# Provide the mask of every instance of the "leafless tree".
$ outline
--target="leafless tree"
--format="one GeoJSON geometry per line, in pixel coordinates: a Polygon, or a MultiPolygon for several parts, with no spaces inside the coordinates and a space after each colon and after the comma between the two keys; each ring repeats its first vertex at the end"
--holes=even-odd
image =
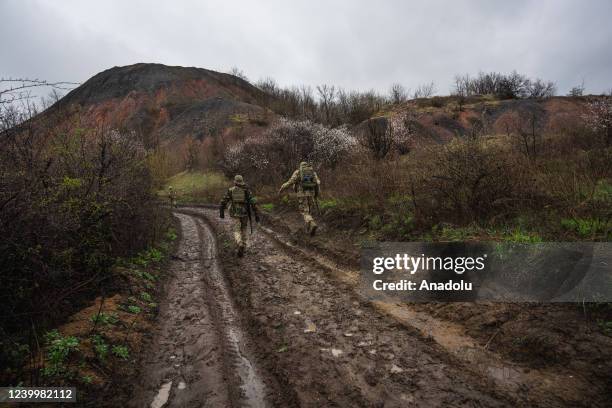
{"type": "Polygon", "coordinates": [[[336,88],[332,85],[323,84],[316,87],[324,117],[324,123],[330,123],[332,109],[335,101],[336,92],[336,88]]]}
{"type": "Polygon", "coordinates": [[[390,89],[390,99],[393,104],[400,104],[404,102],[408,99],[409,91],[402,84],[398,83],[394,83],[390,89]]]}
{"type": "Polygon", "coordinates": [[[436,87],[433,81],[429,83],[420,85],[414,90],[413,97],[414,99],[421,98],[428,98],[432,96],[436,93],[436,87]]]}
{"type": "Polygon", "coordinates": [[[538,78],[529,82],[528,80],[527,87],[528,98],[546,98],[554,96],[556,92],[556,85],[551,81],[544,81],[538,78]]]}
{"type": "Polygon", "coordinates": [[[377,160],[382,160],[388,155],[394,145],[393,130],[387,118],[383,117],[371,118],[360,131],[361,135],[359,138],[361,144],[371,152],[373,157],[377,160]]]}
{"type": "Polygon", "coordinates": [[[32,96],[30,92],[32,89],[45,87],[49,88],[53,91],[66,90],[72,90],[74,87],[80,85],[77,83],[64,81],[56,82],[51,82],[44,80],[24,78],[0,78],[0,106],[27,99],[31,99],[32,96]]]}
{"type": "Polygon", "coordinates": [[[237,66],[233,66],[228,73],[231,75],[235,76],[248,82],[248,78],[242,69],[238,68],[237,66]]]}
{"type": "Polygon", "coordinates": [[[583,79],[581,83],[581,84],[575,86],[570,89],[567,96],[574,97],[576,97],[583,96],[585,89],[585,83],[583,79]]]}

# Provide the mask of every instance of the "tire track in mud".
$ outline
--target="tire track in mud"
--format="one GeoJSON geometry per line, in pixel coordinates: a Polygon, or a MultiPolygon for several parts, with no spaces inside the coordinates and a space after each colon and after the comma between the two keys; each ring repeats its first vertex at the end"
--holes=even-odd
{"type": "Polygon", "coordinates": [[[208,225],[198,218],[185,214],[175,213],[181,224],[181,239],[177,253],[169,266],[171,276],[166,285],[166,299],[161,303],[158,325],[142,363],[140,377],[129,405],[133,407],[228,407],[233,406],[268,407],[265,384],[250,354],[248,340],[240,328],[217,258],[216,241],[208,225]]]}
{"type": "Polygon", "coordinates": [[[268,405],[266,399],[266,386],[252,356],[247,338],[240,328],[236,313],[217,259],[216,238],[213,234],[210,227],[200,219],[196,219],[203,236],[205,258],[208,262],[205,277],[208,287],[212,290],[214,306],[217,310],[218,327],[223,337],[223,343],[230,366],[230,375],[234,375],[238,383],[235,398],[240,406],[253,407],[264,407],[268,405]]]}

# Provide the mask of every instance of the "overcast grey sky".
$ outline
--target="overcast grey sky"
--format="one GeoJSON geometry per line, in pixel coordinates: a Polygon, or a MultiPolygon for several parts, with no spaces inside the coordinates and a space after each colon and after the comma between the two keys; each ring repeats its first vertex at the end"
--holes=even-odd
{"type": "Polygon", "coordinates": [[[422,1],[298,1],[278,0],[257,2],[245,0],[221,1],[189,0],[182,1],[124,0],[0,0],[0,77],[25,77],[82,82],[98,72],[113,66],[145,62],[158,62],[171,65],[195,66],[224,71],[236,65],[253,81],[270,75],[282,85],[331,83],[350,89],[376,89],[384,93],[392,83],[399,82],[410,88],[434,80],[440,94],[447,94],[456,73],[476,73],[480,70],[509,72],[514,69],[527,75],[556,81],[561,94],[584,79],[588,92],[598,93],[612,88],[612,1],[606,0],[422,1]]]}

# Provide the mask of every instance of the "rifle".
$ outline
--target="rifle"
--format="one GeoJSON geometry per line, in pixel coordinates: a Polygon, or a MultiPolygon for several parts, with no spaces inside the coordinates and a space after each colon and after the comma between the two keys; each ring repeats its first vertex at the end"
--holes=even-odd
{"type": "Polygon", "coordinates": [[[318,201],[318,197],[314,196],[316,197],[313,197],[313,199],[318,216],[319,215],[321,215],[321,213],[318,201]]]}
{"type": "Polygon", "coordinates": [[[247,191],[245,195],[246,201],[246,206],[249,223],[250,228],[250,232],[251,234],[253,233],[252,220],[252,216],[250,198],[250,192],[247,191]]]}
{"type": "Polygon", "coordinates": [[[318,200],[320,193],[319,186],[317,186],[315,190],[315,193],[313,199],[315,206],[318,215],[321,215],[321,212],[319,206],[318,200]]]}

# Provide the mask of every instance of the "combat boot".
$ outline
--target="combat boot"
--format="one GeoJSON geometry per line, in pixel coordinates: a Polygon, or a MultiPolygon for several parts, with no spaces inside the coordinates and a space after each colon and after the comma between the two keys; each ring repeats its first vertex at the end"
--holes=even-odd
{"type": "Polygon", "coordinates": [[[316,223],[313,220],[310,224],[310,227],[309,232],[310,236],[314,236],[318,227],[316,223]]]}

